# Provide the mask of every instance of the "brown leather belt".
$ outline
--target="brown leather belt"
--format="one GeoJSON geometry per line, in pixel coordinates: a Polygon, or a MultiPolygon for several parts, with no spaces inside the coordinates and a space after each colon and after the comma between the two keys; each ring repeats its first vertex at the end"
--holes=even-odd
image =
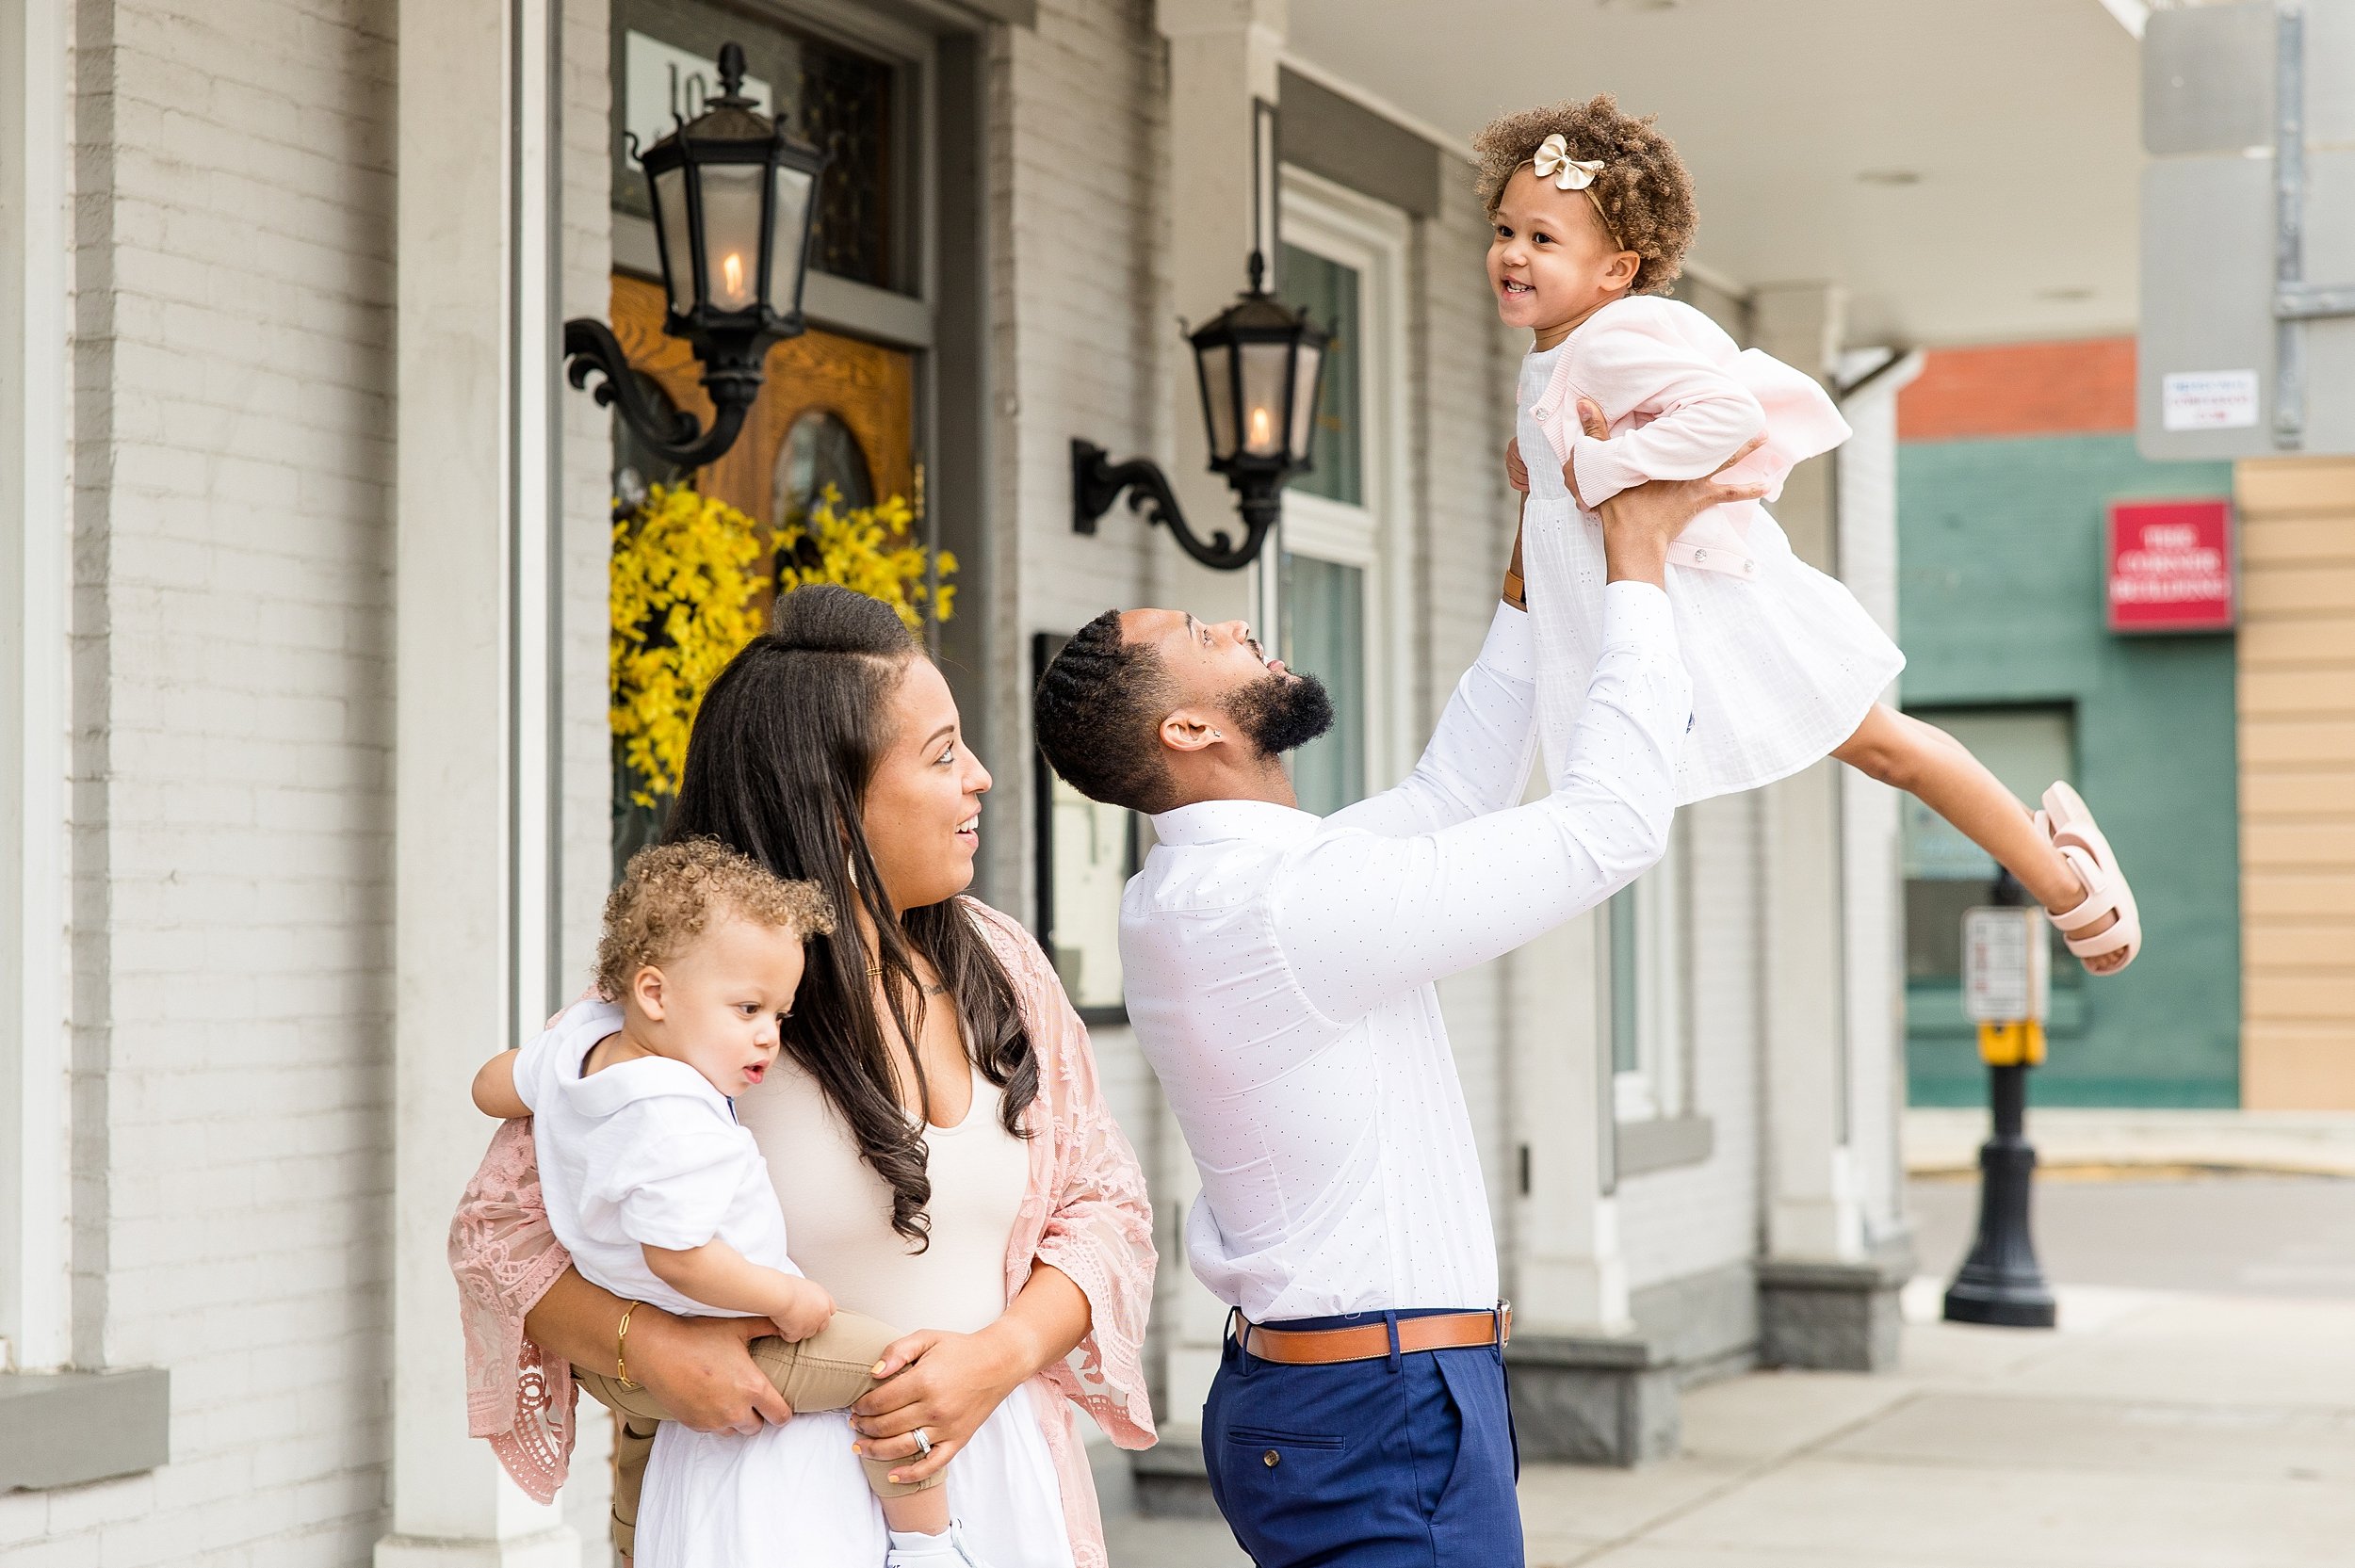
{"type": "MultiPolygon", "coordinates": [[[[1328,1330],[1292,1331],[1243,1323],[1242,1342],[1246,1354],[1255,1358],[1286,1365],[1319,1365],[1387,1358],[1392,1351],[1388,1323],[1376,1320],[1361,1325],[1328,1330]]],[[[1509,1303],[1493,1312],[1466,1312],[1397,1318],[1398,1350],[1403,1353],[1495,1345],[1510,1336],[1511,1309],[1509,1303]]]]}

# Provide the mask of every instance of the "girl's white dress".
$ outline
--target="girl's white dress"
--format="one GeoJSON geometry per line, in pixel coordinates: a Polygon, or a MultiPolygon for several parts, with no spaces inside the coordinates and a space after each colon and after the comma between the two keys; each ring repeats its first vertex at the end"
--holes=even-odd
{"type": "MultiPolygon", "coordinates": [[[[1745,351],[1700,312],[1675,301],[1639,295],[1605,306],[1553,349],[1525,358],[1518,388],[1517,436],[1532,486],[1524,516],[1524,579],[1538,655],[1539,723],[1550,777],[1560,778],[1567,741],[1600,651],[1605,565],[1600,518],[1572,500],[1561,465],[1571,460],[1589,508],[1643,480],[1708,475],[1763,427],[1770,441],[1726,477],[1768,483],[1770,500],[1795,461],[1835,446],[1849,431],[1815,381],[1755,350],[1745,351]],[[1600,442],[1578,432],[1578,397],[1597,400],[1611,424],[1611,439],[1600,442]]],[[[1679,804],[1759,786],[1805,768],[1848,738],[1905,664],[1903,655],[1843,584],[1799,560],[1763,506],[1749,502],[1703,513],[1672,546],[1666,579],[1681,655],[1694,684],[1694,712],[1679,773],[1679,804]]]]}

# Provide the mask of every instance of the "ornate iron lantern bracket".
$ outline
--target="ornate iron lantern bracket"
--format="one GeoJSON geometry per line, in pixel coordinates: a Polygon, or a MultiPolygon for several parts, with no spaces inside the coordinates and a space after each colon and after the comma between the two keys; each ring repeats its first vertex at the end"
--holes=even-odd
{"type": "Polygon", "coordinates": [[[1247,528],[1242,544],[1235,543],[1229,531],[1217,529],[1206,542],[1192,530],[1163,471],[1152,460],[1140,458],[1113,464],[1106,449],[1081,438],[1071,443],[1075,533],[1094,535],[1099,519],[1126,491],[1129,509],[1151,525],[1165,525],[1188,557],[1213,570],[1238,570],[1257,559],[1267,533],[1281,513],[1275,484],[1259,493],[1245,493],[1238,507],[1247,528]]]}

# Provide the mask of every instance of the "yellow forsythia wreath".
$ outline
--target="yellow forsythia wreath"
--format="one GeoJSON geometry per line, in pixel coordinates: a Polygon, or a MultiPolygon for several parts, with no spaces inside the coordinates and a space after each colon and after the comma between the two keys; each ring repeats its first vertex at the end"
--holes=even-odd
{"type": "MultiPolygon", "coordinates": [[[[649,807],[676,791],[696,711],[712,679],[760,629],[759,591],[772,580],[780,592],[812,582],[835,582],[889,603],[913,631],[920,630],[927,608],[948,620],[954,590],[932,584],[932,553],[911,542],[913,511],[901,497],[837,513],[838,495],[829,488],[804,521],[778,529],[772,555],[751,516],[689,487],[655,485],[642,505],[614,525],[609,574],[609,724],[637,804],[649,807]]],[[[944,576],[956,569],[952,554],[938,552],[937,572],[944,576]]]]}
{"type": "Polygon", "coordinates": [[[913,512],[906,500],[894,495],[871,507],[837,511],[838,494],[830,485],[812,506],[805,519],[789,520],[777,534],[777,577],[780,592],[820,581],[841,585],[891,605],[912,632],[920,632],[928,608],[943,622],[952,617],[954,588],[944,581],[934,585],[927,561],[936,562],[939,576],[945,578],[958,568],[953,553],[944,550],[934,555],[913,541],[913,512]]]}

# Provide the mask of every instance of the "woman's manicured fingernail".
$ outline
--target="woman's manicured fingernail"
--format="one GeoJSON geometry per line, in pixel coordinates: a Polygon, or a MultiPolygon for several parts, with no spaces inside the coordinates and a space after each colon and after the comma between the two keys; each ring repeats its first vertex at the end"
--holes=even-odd
{"type": "Polygon", "coordinates": [[[879,1360],[870,1369],[870,1376],[881,1377],[884,1373],[885,1364],[879,1360]]]}
{"type": "Polygon", "coordinates": [[[903,1483],[905,1479],[901,1472],[891,1472],[887,1477],[888,1480],[895,1484],[903,1483]]]}
{"type": "Polygon", "coordinates": [[[860,1444],[853,1442],[851,1446],[851,1449],[854,1455],[864,1453],[860,1444]]]}

